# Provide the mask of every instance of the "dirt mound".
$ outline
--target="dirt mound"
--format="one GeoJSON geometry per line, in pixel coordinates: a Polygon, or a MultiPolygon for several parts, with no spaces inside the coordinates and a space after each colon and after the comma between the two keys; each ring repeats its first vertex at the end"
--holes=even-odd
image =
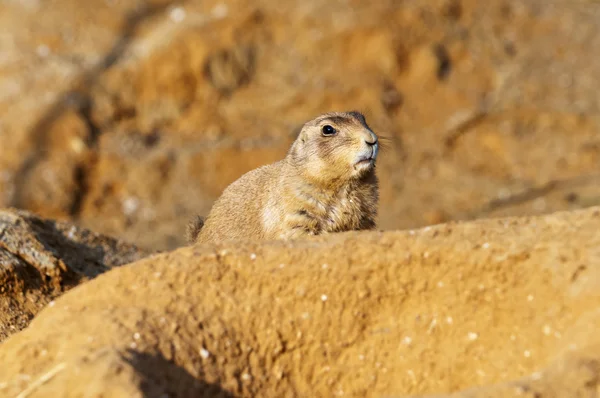
{"type": "Polygon", "coordinates": [[[54,307],[44,309],[27,329],[7,339],[0,347],[0,392],[7,397],[23,391],[26,397],[127,396],[291,396],[396,396],[459,392],[461,396],[572,396],[597,393],[600,370],[600,338],[596,332],[600,322],[600,207],[539,217],[484,220],[466,223],[452,223],[404,232],[348,233],[293,242],[242,242],[234,246],[196,246],[158,255],[109,271],[58,298],[54,307]]]}
{"type": "Polygon", "coordinates": [[[358,109],[364,112],[372,128],[393,140],[380,162],[382,196],[380,224],[384,229],[409,228],[447,220],[504,215],[528,215],[600,204],[600,187],[597,166],[600,161],[598,83],[600,79],[599,57],[589,48],[600,48],[599,1],[545,0],[508,1],[504,0],[360,1],[280,0],[190,0],[171,4],[165,1],[56,0],[0,3],[0,48],[0,205],[29,209],[48,217],[72,220],[96,231],[119,236],[148,248],[173,248],[183,243],[185,224],[196,213],[205,214],[224,187],[248,170],[283,157],[299,124],[325,111],[358,109]]]}
{"type": "Polygon", "coordinates": [[[26,326],[34,315],[50,301],[65,291],[110,269],[142,258],[148,253],[130,244],[80,228],[68,223],[42,219],[28,212],[15,210],[0,210],[0,341],[26,326]]]}

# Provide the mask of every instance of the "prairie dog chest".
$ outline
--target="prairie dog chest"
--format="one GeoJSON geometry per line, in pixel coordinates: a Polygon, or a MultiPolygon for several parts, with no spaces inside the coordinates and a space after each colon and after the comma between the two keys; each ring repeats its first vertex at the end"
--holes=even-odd
{"type": "Polygon", "coordinates": [[[280,196],[273,198],[273,202],[280,211],[280,218],[276,221],[270,217],[268,213],[263,215],[265,221],[271,219],[267,224],[273,228],[273,232],[277,231],[278,236],[286,238],[363,229],[368,228],[371,224],[372,215],[370,203],[371,198],[368,190],[355,190],[348,187],[335,193],[314,189],[314,187],[301,185],[294,187],[280,196]]]}
{"type": "Polygon", "coordinates": [[[327,208],[326,216],[322,224],[323,231],[334,232],[344,230],[351,229],[357,225],[359,220],[362,218],[361,209],[361,199],[354,195],[347,195],[331,202],[327,208]]]}
{"type": "Polygon", "coordinates": [[[362,199],[353,192],[343,191],[334,196],[323,195],[306,198],[303,208],[307,218],[312,219],[316,233],[325,232],[333,232],[351,229],[357,226],[361,217],[362,199]]]}

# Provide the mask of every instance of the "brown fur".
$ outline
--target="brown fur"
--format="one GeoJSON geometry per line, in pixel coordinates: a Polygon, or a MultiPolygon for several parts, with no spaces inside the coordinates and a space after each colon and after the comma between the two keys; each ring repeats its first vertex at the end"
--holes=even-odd
{"type": "Polygon", "coordinates": [[[190,243],[194,242],[201,230],[204,225],[204,218],[197,215],[188,223],[186,231],[186,240],[190,243]]]}
{"type": "Polygon", "coordinates": [[[379,146],[378,139],[368,126],[363,116],[357,112],[324,114],[305,124],[285,158],[277,162],[250,171],[228,186],[214,205],[205,220],[199,217],[193,220],[188,228],[188,242],[218,242],[227,240],[248,239],[266,240],[273,239],[291,239],[306,236],[353,230],[375,229],[378,203],[378,182],[375,171],[375,162],[379,146]],[[338,130],[335,136],[323,136],[322,129],[327,124],[338,130]],[[373,157],[358,165],[358,160],[373,157]]]}

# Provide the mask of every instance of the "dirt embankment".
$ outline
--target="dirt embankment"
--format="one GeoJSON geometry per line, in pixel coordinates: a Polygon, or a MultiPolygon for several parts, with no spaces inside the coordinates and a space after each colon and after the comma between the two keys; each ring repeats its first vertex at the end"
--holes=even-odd
{"type": "Polygon", "coordinates": [[[224,187],[250,169],[283,157],[299,124],[324,111],[362,109],[373,128],[393,141],[381,158],[382,202],[380,224],[385,229],[411,228],[442,221],[501,215],[528,215],[600,204],[597,166],[600,160],[598,83],[600,79],[600,60],[592,49],[600,47],[597,1],[546,0],[508,1],[504,0],[364,1],[277,0],[241,1],[192,0],[171,4],[164,1],[52,1],[3,2],[0,6],[0,47],[0,207],[11,206],[33,210],[46,217],[68,219],[99,232],[119,236],[147,248],[172,249],[183,243],[185,222],[196,213],[205,214],[224,187]]]}
{"type": "Polygon", "coordinates": [[[0,390],[5,397],[25,390],[27,397],[99,395],[115,397],[204,396],[334,396],[364,397],[417,395],[454,392],[462,396],[512,397],[518,395],[536,397],[593,396],[598,393],[600,343],[597,331],[600,324],[600,207],[539,217],[500,219],[445,225],[405,232],[350,233],[295,242],[242,243],[236,246],[196,246],[154,256],[107,272],[60,297],[53,307],[44,309],[25,330],[11,337],[0,346],[0,390]]]}
{"type": "Polygon", "coordinates": [[[150,253],[125,242],[84,229],[68,223],[43,219],[25,211],[13,210],[0,210],[0,342],[10,335],[26,327],[35,314],[52,300],[71,288],[115,267],[143,258],[150,253]]]}

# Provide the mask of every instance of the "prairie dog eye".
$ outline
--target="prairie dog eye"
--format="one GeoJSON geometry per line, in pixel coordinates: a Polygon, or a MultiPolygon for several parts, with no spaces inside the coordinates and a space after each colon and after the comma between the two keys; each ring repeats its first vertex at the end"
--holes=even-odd
{"type": "Polygon", "coordinates": [[[325,136],[332,136],[336,134],[337,132],[335,128],[334,128],[330,125],[326,125],[322,127],[322,134],[325,136]]]}

